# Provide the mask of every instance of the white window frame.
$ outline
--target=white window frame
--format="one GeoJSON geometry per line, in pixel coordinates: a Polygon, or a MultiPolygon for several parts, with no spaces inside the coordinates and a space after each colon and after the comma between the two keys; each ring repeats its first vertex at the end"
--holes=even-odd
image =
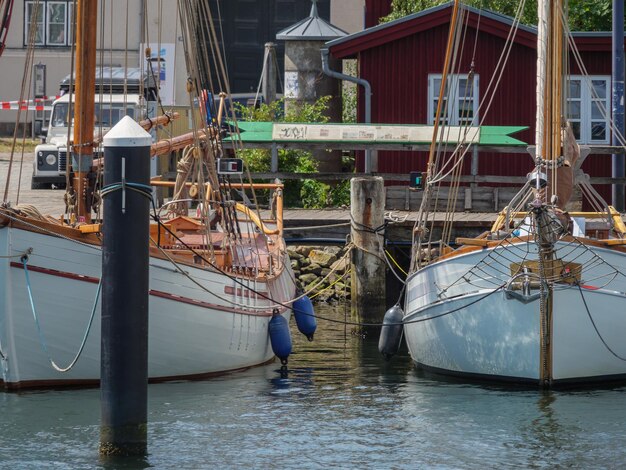
{"type": "MultiPolygon", "coordinates": [[[[451,118],[447,124],[455,126],[464,125],[468,125],[477,126],[479,121],[478,111],[479,107],[479,75],[474,73],[472,87],[472,104],[473,116],[471,122],[465,123],[460,122],[459,114],[460,104],[467,98],[464,96],[458,96],[458,80],[463,79],[468,80],[469,74],[450,74],[447,79],[449,83],[453,83],[451,98],[452,106],[447,113],[451,118]]],[[[442,74],[429,74],[428,79],[428,108],[427,121],[429,125],[434,125],[434,117],[436,110],[436,103],[439,99],[440,87],[435,85],[435,80],[441,82],[442,74]]]]}
{"type": "MultiPolygon", "coordinates": [[[[32,13],[35,9],[36,5],[36,1],[25,1],[24,22],[24,44],[26,45],[29,43],[30,37],[31,17],[32,13]]],[[[41,28],[41,42],[35,42],[34,45],[38,46],[42,46],[45,44],[46,30],[45,26],[46,22],[45,20],[46,16],[46,6],[44,3],[40,3],[38,7],[39,11],[41,15],[42,21],[35,24],[37,29],[41,28]]]]}
{"type": "Polygon", "coordinates": [[[69,47],[73,43],[75,31],[74,30],[74,4],[73,0],[68,2],[67,11],[66,32],[67,44],[69,47]]]}
{"type": "Polygon", "coordinates": [[[611,109],[611,76],[605,75],[596,75],[586,77],[582,75],[570,75],[568,78],[568,92],[569,90],[569,82],[575,80],[580,82],[581,98],[572,98],[568,95],[568,103],[574,101],[580,101],[580,119],[572,119],[569,114],[569,105],[568,108],[568,119],[572,122],[580,122],[580,137],[577,141],[583,144],[609,144],[611,137],[610,125],[611,109]],[[593,123],[605,123],[605,138],[593,140],[592,133],[593,123]],[[606,93],[604,98],[598,98],[593,91],[592,86],[593,81],[604,81],[606,93]],[[592,102],[604,103],[605,117],[592,117],[592,102]]]}
{"type": "Polygon", "coordinates": [[[46,44],[53,46],[67,46],[68,21],[68,3],[61,1],[47,1],[46,4],[46,44]],[[52,25],[57,25],[62,24],[63,28],[63,38],[62,42],[54,42],[51,37],[52,25]],[[52,16],[51,9],[55,6],[63,6],[63,17],[63,23],[52,23],[52,16]]]}
{"type": "MultiPolygon", "coordinates": [[[[35,46],[42,47],[70,47],[73,34],[73,28],[71,23],[73,22],[73,0],[40,0],[39,7],[42,12],[42,23],[38,23],[38,28],[41,28],[41,41],[35,43],[35,46]],[[63,42],[55,43],[51,40],[51,36],[50,19],[51,21],[50,7],[58,4],[64,5],[64,38],[63,42]]],[[[24,4],[24,46],[28,46],[29,40],[30,18],[31,14],[34,9],[36,2],[35,0],[27,0],[24,4]]]]}

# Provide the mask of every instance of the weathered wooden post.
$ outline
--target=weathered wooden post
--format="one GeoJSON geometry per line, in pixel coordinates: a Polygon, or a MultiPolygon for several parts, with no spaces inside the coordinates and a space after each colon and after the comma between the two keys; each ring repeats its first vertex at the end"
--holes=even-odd
{"type": "Polygon", "coordinates": [[[101,418],[100,455],[141,455],[147,452],[147,407],[149,262],[150,156],[151,136],[127,115],[104,138],[104,188],[102,285],[101,368],[101,418]]]}
{"type": "Polygon", "coordinates": [[[271,42],[267,42],[265,45],[265,51],[262,80],[262,92],[265,103],[269,105],[276,100],[277,65],[276,58],[275,44],[271,42]]]}
{"type": "Polygon", "coordinates": [[[385,199],[384,182],[382,177],[359,177],[351,179],[351,238],[356,247],[352,250],[351,290],[351,309],[353,317],[364,323],[380,323],[385,313],[386,307],[386,296],[385,287],[386,265],[383,257],[384,241],[384,215],[385,199]]]}

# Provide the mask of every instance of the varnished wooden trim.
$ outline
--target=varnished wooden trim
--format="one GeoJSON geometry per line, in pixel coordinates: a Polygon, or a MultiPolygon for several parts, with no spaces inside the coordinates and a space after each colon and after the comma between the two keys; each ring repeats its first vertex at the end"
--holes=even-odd
{"type": "MultiPolygon", "coordinates": [[[[63,278],[97,284],[100,282],[99,278],[88,276],[56,270],[48,268],[44,268],[37,266],[32,265],[28,264],[28,272],[35,272],[54,276],[63,278]]],[[[23,263],[11,262],[10,266],[15,268],[24,269],[23,263]]]]}
{"type": "MultiPolygon", "coordinates": [[[[448,259],[486,248],[495,248],[499,246],[506,246],[507,243],[502,243],[502,240],[466,239],[460,238],[456,240],[465,240],[464,244],[454,251],[440,257],[435,260],[436,262],[448,259]]],[[[626,240],[596,240],[578,237],[566,236],[561,241],[568,242],[576,240],[583,245],[587,245],[609,249],[626,253],[626,240]]],[[[527,236],[508,239],[508,243],[513,244],[517,244],[532,241],[532,237],[527,236]]]]}
{"type": "Polygon", "coordinates": [[[78,229],[64,225],[54,224],[54,223],[22,217],[18,215],[12,214],[12,218],[9,224],[10,227],[35,233],[39,233],[51,236],[65,237],[73,240],[78,241],[96,246],[101,246],[101,241],[95,233],[83,233],[78,229]]]}
{"type": "Polygon", "coordinates": [[[485,239],[477,238],[468,238],[460,237],[456,239],[456,243],[460,245],[465,245],[478,246],[485,247],[489,244],[489,240],[485,239]]]}
{"type": "Polygon", "coordinates": [[[265,298],[262,296],[269,296],[269,292],[258,291],[254,293],[248,288],[243,288],[239,287],[236,289],[231,286],[225,286],[223,291],[227,294],[246,297],[251,298],[249,297],[258,298],[265,298]]]}

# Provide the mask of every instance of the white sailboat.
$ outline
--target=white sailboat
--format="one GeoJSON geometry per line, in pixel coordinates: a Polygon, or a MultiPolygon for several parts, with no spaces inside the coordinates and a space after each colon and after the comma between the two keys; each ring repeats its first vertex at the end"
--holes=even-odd
{"type": "MultiPolygon", "coordinates": [[[[562,383],[601,382],[626,378],[626,346],[623,340],[626,324],[626,229],[619,213],[601,199],[578,169],[580,153],[569,127],[563,117],[565,56],[566,44],[575,47],[568,32],[564,0],[539,1],[537,108],[535,166],[526,184],[499,216],[490,231],[477,238],[458,239],[459,247],[454,249],[446,243],[450,228],[444,229],[441,240],[434,241],[429,218],[437,182],[443,173],[457,175],[456,168],[466,149],[457,150],[448,160],[436,156],[436,138],[445,131],[436,128],[429,160],[428,181],[414,233],[413,268],[407,280],[403,322],[405,336],[412,359],[419,367],[439,373],[491,380],[535,383],[547,386],[562,383]],[[566,205],[576,184],[597,206],[596,212],[565,212],[566,205]]],[[[457,0],[451,24],[451,39],[459,9],[457,0]]],[[[445,102],[444,91],[447,69],[444,73],[439,103],[445,102]]],[[[449,48],[446,64],[453,53],[449,48]]]]}
{"type": "MultiPolygon", "coordinates": [[[[288,320],[295,295],[295,284],[282,235],[282,184],[259,185],[231,180],[231,175],[217,174],[215,162],[226,153],[217,125],[203,115],[204,127],[191,135],[153,145],[153,154],[187,145],[174,193],[175,200],[161,213],[159,223],[151,226],[150,255],[149,337],[148,373],[151,380],[190,379],[251,367],[274,359],[268,328],[272,315],[279,314],[288,320]],[[241,194],[261,188],[273,191],[271,214],[262,217],[241,194]],[[197,201],[198,217],[185,216],[190,200],[197,201]]],[[[103,221],[91,219],[91,202],[82,196],[98,192],[85,176],[98,165],[91,152],[95,141],[84,136],[94,136],[93,117],[94,77],[77,76],[74,142],[75,160],[86,162],[68,186],[68,198],[76,197],[75,212],[61,219],[41,215],[34,207],[12,206],[5,201],[0,210],[0,389],[96,384],[100,375],[100,297],[102,256],[100,235],[103,221]]],[[[88,33],[95,41],[97,2],[79,0],[77,12],[77,70],[95,70],[95,43],[88,44],[88,33]]],[[[183,30],[189,62],[200,49],[193,31],[183,30]]],[[[188,90],[198,95],[198,66],[190,71],[188,90]]],[[[180,8],[183,27],[202,20],[190,18],[192,7],[180,8]]]]}

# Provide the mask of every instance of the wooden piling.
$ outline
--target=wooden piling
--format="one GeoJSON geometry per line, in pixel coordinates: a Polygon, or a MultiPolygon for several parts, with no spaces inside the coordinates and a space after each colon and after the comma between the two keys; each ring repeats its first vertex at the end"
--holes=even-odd
{"type": "Polygon", "coordinates": [[[265,104],[270,104],[276,101],[276,84],[277,80],[276,71],[276,44],[271,42],[265,43],[265,59],[262,78],[262,92],[265,104]]]}
{"type": "Polygon", "coordinates": [[[352,268],[351,273],[351,310],[353,318],[365,323],[381,323],[385,313],[386,307],[385,277],[386,273],[386,264],[384,258],[384,214],[385,200],[384,181],[382,177],[359,177],[351,179],[351,239],[355,246],[351,260],[352,268]]]}
{"type": "Polygon", "coordinates": [[[149,223],[150,195],[150,135],[129,117],[125,117],[104,137],[104,216],[103,228],[101,360],[101,418],[100,455],[144,455],[147,450],[148,321],[149,277],[149,223]],[[132,184],[146,185],[145,193],[141,192],[143,188],[132,184]]]}

